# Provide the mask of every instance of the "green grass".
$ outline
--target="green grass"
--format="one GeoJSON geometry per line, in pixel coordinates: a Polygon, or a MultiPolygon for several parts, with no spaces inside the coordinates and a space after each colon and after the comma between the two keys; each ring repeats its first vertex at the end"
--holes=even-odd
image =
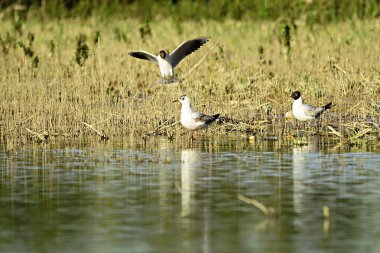
{"type": "Polygon", "coordinates": [[[174,0],[154,1],[150,0],[132,1],[110,0],[85,0],[77,1],[57,0],[43,1],[39,0],[19,1],[0,0],[0,6],[4,9],[1,13],[1,16],[12,17],[17,17],[26,19],[33,16],[43,19],[52,18],[62,18],[73,17],[90,18],[94,15],[99,15],[106,19],[115,17],[116,16],[126,18],[137,18],[141,20],[161,20],[167,17],[171,17],[177,21],[206,19],[221,20],[228,18],[238,20],[276,20],[285,18],[291,20],[304,19],[308,25],[321,24],[355,18],[363,19],[368,18],[379,17],[380,13],[379,0],[337,0],[333,1],[297,0],[278,0],[274,1],[262,0],[215,0],[211,1],[205,0],[174,0]]]}
{"type": "Polygon", "coordinates": [[[103,135],[112,139],[123,138],[148,138],[153,135],[163,135],[169,138],[188,138],[187,132],[174,122],[179,121],[180,105],[171,102],[184,93],[190,97],[194,109],[208,113],[220,113],[224,120],[223,124],[215,124],[208,133],[209,136],[223,136],[227,134],[244,135],[275,136],[279,138],[294,134],[293,122],[284,120],[284,114],[291,109],[292,100],[289,96],[293,90],[301,90],[306,102],[318,105],[333,101],[336,106],[321,119],[319,126],[307,125],[300,127],[312,133],[319,129],[321,134],[353,143],[359,140],[375,140],[379,138],[380,50],[380,20],[353,20],[311,27],[303,20],[296,21],[297,29],[289,22],[262,22],[227,20],[222,22],[209,20],[180,22],[176,25],[169,19],[148,23],[132,19],[112,19],[105,22],[95,17],[86,20],[70,19],[39,22],[31,20],[19,26],[9,21],[4,21],[0,29],[0,87],[2,99],[0,103],[0,124],[1,142],[17,145],[35,141],[69,139],[81,141],[89,139],[99,139],[103,135]],[[178,85],[160,85],[156,82],[160,75],[156,65],[127,56],[128,51],[143,49],[154,53],[166,48],[171,51],[184,40],[200,36],[211,36],[210,42],[182,62],[176,70],[180,79],[207,53],[206,59],[178,85]],[[340,137],[327,128],[329,124],[333,125],[340,137]],[[89,124],[101,134],[99,135],[84,123],[89,124]]]}

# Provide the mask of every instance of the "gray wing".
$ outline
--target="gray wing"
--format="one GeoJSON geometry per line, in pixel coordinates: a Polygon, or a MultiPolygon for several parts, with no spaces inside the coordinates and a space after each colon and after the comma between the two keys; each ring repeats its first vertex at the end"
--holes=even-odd
{"type": "Polygon", "coordinates": [[[304,114],[307,116],[315,117],[319,117],[322,112],[323,112],[323,108],[321,107],[315,107],[311,105],[305,104],[304,105],[304,114]]]}
{"type": "Polygon", "coordinates": [[[184,42],[175,49],[171,55],[172,59],[172,66],[174,67],[178,65],[181,60],[185,58],[185,57],[198,49],[209,40],[208,39],[207,37],[201,37],[195,39],[189,40],[184,42]]]}
{"type": "Polygon", "coordinates": [[[197,122],[201,121],[206,123],[207,124],[215,120],[216,120],[215,116],[210,116],[200,112],[193,112],[192,114],[192,118],[197,122]]]}
{"type": "Polygon", "coordinates": [[[137,52],[133,52],[127,53],[131,56],[139,59],[148,60],[154,63],[158,64],[158,61],[156,56],[145,51],[135,51],[137,52]]]}

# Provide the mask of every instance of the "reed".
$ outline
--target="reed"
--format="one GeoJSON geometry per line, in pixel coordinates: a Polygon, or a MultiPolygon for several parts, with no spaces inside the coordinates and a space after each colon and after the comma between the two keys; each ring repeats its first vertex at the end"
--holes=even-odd
{"type": "Polygon", "coordinates": [[[143,22],[133,19],[111,19],[106,22],[94,16],[86,20],[74,19],[47,21],[30,20],[21,24],[4,20],[0,29],[0,126],[1,142],[11,146],[34,142],[46,142],[65,139],[81,141],[89,139],[146,138],[156,135],[163,135],[170,139],[188,138],[187,132],[175,123],[179,120],[180,106],[172,101],[183,94],[188,95],[197,111],[222,114],[223,123],[214,125],[208,132],[208,136],[234,135],[283,138],[295,134],[293,121],[285,119],[284,114],[291,109],[292,100],[289,96],[293,90],[301,90],[306,102],[321,105],[333,100],[335,105],[332,110],[324,115],[317,125],[311,124],[300,125],[305,134],[313,134],[317,131],[322,135],[342,140],[349,145],[364,141],[375,141],[379,139],[380,49],[380,23],[379,19],[367,20],[353,20],[321,26],[309,27],[305,21],[297,21],[295,26],[290,26],[282,22],[261,22],[228,20],[222,21],[181,21],[180,29],[169,19],[153,22],[143,22]],[[156,53],[161,49],[171,49],[186,39],[205,35],[211,37],[210,42],[182,62],[177,69],[177,76],[184,78],[179,85],[160,85],[156,82],[160,74],[156,65],[127,56],[128,51],[142,49],[156,53]]]}

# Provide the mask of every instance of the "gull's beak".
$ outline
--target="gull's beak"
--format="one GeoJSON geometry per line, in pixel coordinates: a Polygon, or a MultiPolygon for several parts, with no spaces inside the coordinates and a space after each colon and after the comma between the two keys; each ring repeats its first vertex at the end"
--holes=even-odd
{"type": "Polygon", "coordinates": [[[173,103],[178,102],[180,101],[177,100],[172,101],[173,103]]]}

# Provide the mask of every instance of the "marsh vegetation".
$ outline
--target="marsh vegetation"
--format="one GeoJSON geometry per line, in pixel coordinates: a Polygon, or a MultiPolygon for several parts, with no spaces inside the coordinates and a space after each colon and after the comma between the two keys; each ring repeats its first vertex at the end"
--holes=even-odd
{"type": "Polygon", "coordinates": [[[346,145],[379,140],[380,82],[380,21],[376,19],[353,19],[325,24],[309,23],[304,19],[255,22],[249,19],[199,20],[185,20],[165,19],[153,21],[127,18],[104,18],[94,15],[85,19],[71,18],[42,20],[30,18],[26,20],[4,19],[0,30],[0,87],[2,99],[0,103],[0,125],[1,141],[11,148],[16,145],[32,142],[42,142],[66,139],[78,141],[118,138],[148,138],[155,135],[162,135],[169,139],[190,137],[178,124],[180,108],[171,102],[184,94],[189,96],[195,109],[210,114],[221,113],[222,123],[212,126],[205,136],[234,135],[243,138],[256,135],[256,139],[269,137],[279,139],[300,134],[292,120],[286,119],[285,114],[290,110],[292,101],[290,95],[293,90],[301,90],[307,103],[319,105],[332,101],[335,105],[317,124],[298,124],[303,134],[317,133],[338,139],[346,145]],[[210,35],[210,41],[178,66],[177,73],[182,82],[172,85],[160,85],[156,82],[160,75],[155,65],[128,57],[127,52],[140,49],[156,52],[162,49],[172,49],[186,39],[210,35]]]}

